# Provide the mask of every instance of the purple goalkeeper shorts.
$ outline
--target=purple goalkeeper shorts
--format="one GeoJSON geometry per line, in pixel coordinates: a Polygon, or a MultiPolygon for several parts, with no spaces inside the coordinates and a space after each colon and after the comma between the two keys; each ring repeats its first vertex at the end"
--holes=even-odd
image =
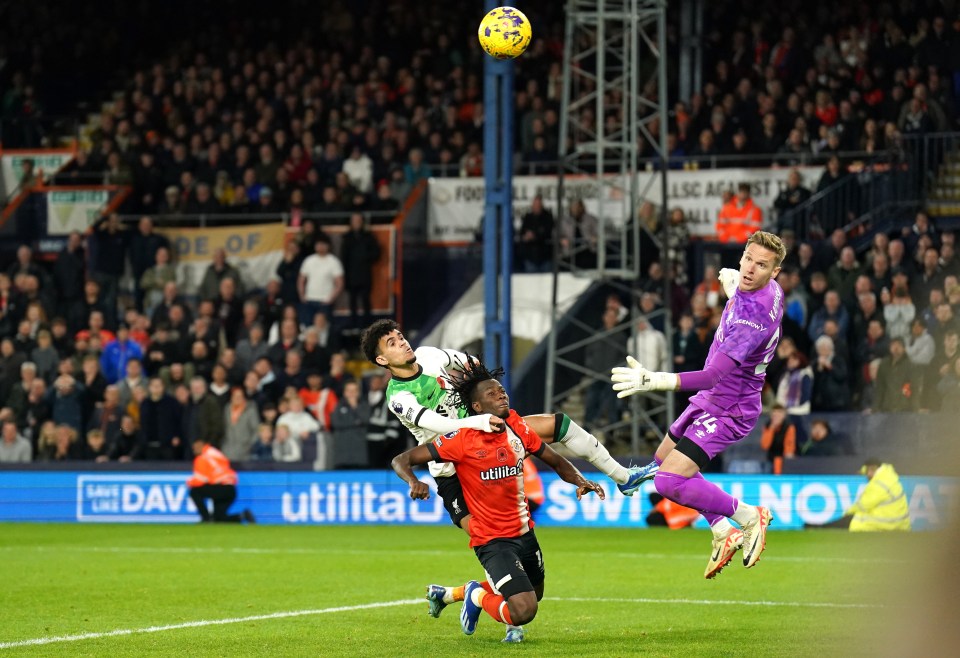
{"type": "Polygon", "coordinates": [[[687,437],[698,446],[712,459],[745,436],[751,431],[756,423],[756,418],[747,419],[723,415],[715,415],[702,409],[692,402],[676,421],[669,427],[669,435],[676,442],[682,437],[687,437]]]}

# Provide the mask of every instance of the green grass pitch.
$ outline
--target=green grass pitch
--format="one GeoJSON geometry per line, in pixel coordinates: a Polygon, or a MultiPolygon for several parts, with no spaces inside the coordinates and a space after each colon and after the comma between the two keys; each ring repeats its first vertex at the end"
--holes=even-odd
{"type": "Polygon", "coordinates": [[[756,656],[875,655],[880,641],[864,631],[897,602],[876,584],[878,572],[896,572],[903,551],[929,534],[893,537],[851,535],[843,531],[770,532],[765,556],[753,570],[744,570],[737,557],[714,582],[701,577],[709,550],[709,533],[699,530],[541,528],[538,533],[547,569],[546,595],[522,645],[502,645],[503,627],[483,615],[474,637],[463,636],[458,623],[459,603],[446,609],[440,619],[429,618],[422,597],[426,583],[458,584],[483,575],[463,533],[451,527],[335,527],[0,524],[0,656],[127,655],[228,656],[715,656],[745,655],[745,643],[756,647],[756,656]],[[23,645],[17,643],[91,633],[90,638],[23,645]]]}

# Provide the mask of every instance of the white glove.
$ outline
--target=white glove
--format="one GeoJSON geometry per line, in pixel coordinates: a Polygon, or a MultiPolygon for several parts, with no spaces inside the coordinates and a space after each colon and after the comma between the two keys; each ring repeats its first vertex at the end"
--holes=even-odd
{"type": "Polygon", "coordinates": [[[724,268],[719,271],[718,278],[727,298],[732,298],[739,285],[741,276],[738,270],[728,268],[724,268]]]}
{"type": "Polygon", "coordinates": [[[495,420],[499,423],[498,427],[502,428],[504,421],[500,418],[491,414],[484,414],[476,416],[470,416],[464,419],[465,423],[465,427],[491,433],[500,431],[500,429],[495,428],[491,425],[491,421],[495,420]]]}
{"type": "Polygon", "coordinates": [[[613,389],[618,392],[617,398],[624,398],[639,392],[679,390],[679,376],[673,373],[648,371],[629,354],[626,358],[629,367],[612,367],[612,375],[613,389]]]}

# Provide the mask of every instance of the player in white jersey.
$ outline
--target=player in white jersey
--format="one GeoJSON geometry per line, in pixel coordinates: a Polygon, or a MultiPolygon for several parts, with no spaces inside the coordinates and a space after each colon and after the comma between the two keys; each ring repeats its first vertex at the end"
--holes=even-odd
{"type": "MultiPolygon", "coordinates": [[[[364,331],[360,347],[371,362],[390,370],[392,377],[387,389],[387,403],[392,412],[410,429],[420,444],[433,442],[438,436],[466,428],[488,431],[502,427],[499,419],[487,415],[470,416],[453,402],[450,381],[467,364],[468,356],[460,351],[423,346],[414,351],[403,335],[398,324],[391,320],[379,320],[364,331]]],[[[524,416],[526,423],[547,443],[560,442],[575,455],[590,462],[614,481],[625,495],[632,495],[644,481],[652,479],[656,471],[656,466],[626,468],[613,459],[601,443],[563,413],[524,416]]],[[[437,482],[438,490],[454,523],[469,533],[469,513],[452,465],[431,463],[430,471],[437,482]]]]}

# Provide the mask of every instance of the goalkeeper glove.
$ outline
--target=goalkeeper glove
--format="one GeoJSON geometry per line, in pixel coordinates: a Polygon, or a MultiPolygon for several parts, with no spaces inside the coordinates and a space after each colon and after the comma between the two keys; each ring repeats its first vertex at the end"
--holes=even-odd
{"type": "Polygon", "coordinates": [[[728,268],[724,268],[719,271],[718,278],[728,299],[732,298],[739,285],[741,276],[738,270],[728,268]]]}
{"type": "Polygon", "coordinates": [[[628,367],[612,367],[612,375],[613,389],[618,392],[617,397],[624,398],[639,392],[679,390],[679,376],[673,373],[650,371],[644,367],[631,356],[627,356],[628,367]]]}

